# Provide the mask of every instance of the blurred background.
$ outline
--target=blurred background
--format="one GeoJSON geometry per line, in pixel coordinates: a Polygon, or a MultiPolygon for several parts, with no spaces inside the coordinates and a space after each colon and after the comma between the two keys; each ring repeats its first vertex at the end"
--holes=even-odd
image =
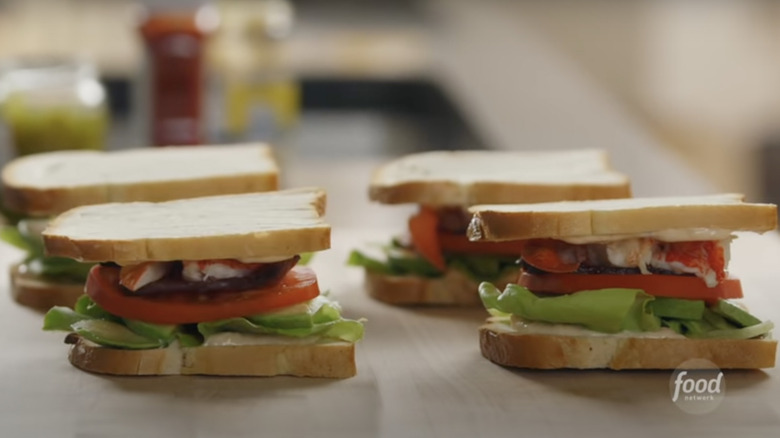
{"type": "Polygon", "coordinates": [[[749,200],[780,201],[780,4],[771,0],[728,2],[674,1],[525,1],[399,0],[395,1],[299,0],[132,1],[128,0],[0,0],[0,140],[3,162],[18,154],[73,147],[118,149],[159,144],[224,143],[260,140],[274,142],[281,160],[323,163],[387,157],[428,149],[530,149],[598,147],[610,150],[615,166],[633,176],[637,195],[728,190],[747,194],[749,200]],[[675,179],[682,172],[695,178],[675,179]]]}

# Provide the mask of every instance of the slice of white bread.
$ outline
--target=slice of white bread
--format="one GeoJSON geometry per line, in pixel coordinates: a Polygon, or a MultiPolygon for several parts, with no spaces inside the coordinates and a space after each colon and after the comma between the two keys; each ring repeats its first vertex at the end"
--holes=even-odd
{"type": "Polygon", "coordinates": [[[628,369],[674,369],[688,359],[708,359],[722,369],[753,369],[774,367],[778,341],[770,339],[731,340],[727,339],[649,338],[609,336],[568,336],[541,334],[519,334],[508,325],[490,318],[480,329],[480,345],[483,356],[495,363],[505,366],[538,369],[559,369],[563,368],[586,369],[606,368],[615,370],[628,369]]]}
{"type": "MultiPolygon", "coordinates": [[[[481,305],[481,301],[478,293],[478,283],[462,272],[456,269],[448,269],[441,278],[429,278],[414,276],[394,276],[375,273],[365,270],[365,288],[369,295],[378,300],[389,304],[404,306],[431,305],[466,306],[471,307],[481,305]]],[[[520,269],[507,272],[494,282],[497,287],[502,288],[508,284],[517,281],[520,269]]]]}
{"type": "Polygon", "coordinates": [[[73,307],[78,297],[82,295],[84,290],[84,284],[71,282],[63,283],[53,282],[31,273],[26,270],[23,264],[13,264],[10,268],[11,290],[13,299],[23,305],[33,308],[43,310],[47,310],[54,306],[62,306],[73,307]]]}
{"type": "Polygon", "coordinates": [[[188,146],[142,148],[112,152],[76,150],[31,155],[12,160],[2,170],[3,199],[7,208],[32,216],[46,216],[60,213],[74,207],[111,202],[146,201],[155,202],[213,195],[274,190],[278,188],[278,169],[270,147],[262,144],[244,144],[240,145],[188,146]]]}
{"type": "Polygon", "coordinates": [[[370,199],[387,204],[414,203],[429,205],[458,205],[462,206],[491,203],[523,203],[568,200],[620,198],[631,196],[629,181],[626,176],[611,169],[605,151],[587,150],[506,152],[502,151],[437,151],[408,155],[383,165],[374,172],[369,190],[370,199]]]}
{"type": "Polygon", "coordinates": [[[560,202],[514,205],[477,205],[468,209],[474,216],[467,232],[471,240],[501,241],[540,238],[563,238],[596,237],[613,238],[623,236],[633,236],[670,230],[707,230],[763,232],[773,230],[777,227],[777,207],[772,204],[744,203],[742,195],[732,194],[701,196],[644,198],[560,202]]]}
{"type": "Polygon", "coordinates": [[[316,187],[283,191],[219,196],[154,203],[143,202],[103,204],[76,208],[56,217],[42,233],[47,254],[94,262],[111,261],[121,264],[130,264],[145,261],[195,260],[230,258],[251,260],[267,257],[293,256],[300,253],[323,250],[330,247],[330,226],[323,220],[326,198],[325,191],[316,187]]]}
{"type": "Polygon", "coordinates": [[[321,343],[273,343],[261,345],[207,346],[188,348],[173,347],[145,350],[127,350],[102,347],[71,333],[65,341],[73,344],[69,353],[69,360],[76,368],[95,373],[117,375],[208,375],[231,376],[270,376],[285,375],[305,377],[348,378],[356,374],[353,343],[343,342],[321,343]]]}

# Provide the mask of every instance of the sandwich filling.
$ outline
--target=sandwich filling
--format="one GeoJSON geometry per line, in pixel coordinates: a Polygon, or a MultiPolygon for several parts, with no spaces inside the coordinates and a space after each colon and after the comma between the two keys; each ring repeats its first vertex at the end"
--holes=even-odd
{"type": "Polygon", "coordinates": [[[479,290],[483,303],[494,316],[502,317],[520,333],[539,332],[554,334],[560,332],[556,327],[561,324],[574,326],[580,334],[653,333],[667,337],[720,338],[745,339],[768,336],[773,326],[771,322],[763,322],[731,300],[743,297],[739,279],[728,276],[727,269],[731,239],[691,241],[665,241],[654,238],[639,237],[578,244],[552,239],[535,239],[522,242],[521,261],[522,270],[517,282],[500,291],[490,283],[481,283],[479,290]]]}
{"type": "Polygon", "coordinates": [[[86,281],[89,271],[93,265],[88,263],[83,263],[69,258],[49,256],[45,255],[41,233],[48,223],[48,219],[20,219],[16,226],[6,226],[0,229],[0,240],[10,244],[27,253],[21,264],[21,269],[23,273],[35,275],[52,282],[74,284],[82,284],[86,281]]]}
{"type": "Polygon", "coordinates": [[[85,295],[80,298],[73,309],[62,307],[52,308],[45,317],[43,329],[71,331],[88,340],[107,347],[133,349],[165,348],[175,342],[184,347],[211,345],[209,338],[219,333],[234,333],[253,336],[278,336],[305,339],[309,342],[355,342],[363,336],[362,322],[342,318],[338,304],[321,295],[315,273],[309,268],[298,264],[300,256],[290,257],[280,257],[269,263],[252,262],[246,263],[234,259],[160,262],[150,262],[121,266],[106,262],[91,269],[85,288],[85,295]]]}
{"type": "Polygon", "coordinates": [[[382,247],[384,258],[372,257],[365,252],[354,250],[350,255],[348,264],[362,267],[371,272],[387,275],[432,278],[442,277],[450,269],[459,270],[475,281],[494,281],[518,269],[517,262],[520,255],[520,246],[515,242],[470,242],[466,235],[471,215],[461,206],[438,207],[422,206],[418,212],[408,220],[408,238],[393,239],[390,244],[382,247]]]}

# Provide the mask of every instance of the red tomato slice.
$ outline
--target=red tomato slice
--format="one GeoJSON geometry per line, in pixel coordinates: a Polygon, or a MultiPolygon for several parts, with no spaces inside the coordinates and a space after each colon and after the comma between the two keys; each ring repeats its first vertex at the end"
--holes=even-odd
{"type": "Polygon", "coordinates": [[[320,293],[315,273],[309,268],[301,266],[294,266],[279,283],[267,288],[236,292],[228,291],[209,294],[200,294],[193,292],[176,292],[155,296],[135,296],[122,291],[119,286],[119,267],[95,265],[91,270],[85,288],[85,293],[104,309],[117,316],[160,324],[176,324],[197,323],[261,313],[300,303],[317,297],[320,293]]]}
{"type": "Polygon", "coordinates": [[[470,241],[465,234],[439,233],[438,238],[440,245],[442,251],[452,253],[482,255],[517,256],[519,259],[524,241],[489,242],[477,241],[470,241]]]}
{"type": "Polygon", "coordinates": [[[743,294],[739,279],[731,277],[712,288],[707,287],[703,280],[694,276],[651,274],[646,275],[640,274],[533,274],[523,271],[517,283],[534,292],[541,293],[568,294],[586,290],[592,290],[608,288],[626,288],[641,289],[652,296],[688,299],[699,299],[709,301],[720,299],[742,298],[743,294]]]}
{"type": "Polygon", "coordinates": [[[422,207],[418,213],[409,219],[409,227],[412,243],[416,251],[437,268],[443,272],[446,268],[446,264],[443,256],[438,238],[438,217],[435,211],[429,208],[422,207]]]}

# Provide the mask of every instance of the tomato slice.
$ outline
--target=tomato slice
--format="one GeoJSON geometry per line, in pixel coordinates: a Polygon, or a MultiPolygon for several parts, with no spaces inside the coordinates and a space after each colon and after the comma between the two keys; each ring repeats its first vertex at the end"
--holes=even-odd
{"type": "Polygon", "coordinates": [[[309,267],[297,266],[292,268],[279,283],[267,288],[242,291],[238,292],[228,291],[205,294],[199,294],[195,292],[174,292],[156,296],[138,296],[125,293],[119,286],[119,267],[95,265],[91,270],[85,288],[85,293],[99,305],[112,314],[122,317],[160,324],[179,324],[196,323],[250,315],[266,312],[300,303],[317,297],[320,293],[315,273],[309,267]]]}
{"type": "Polygon", "coordinates": [[[416,251],[437,268],[443,272],[446,268],[446,263],[442,254],[440,244],[438,238],[438,217],[433,209],[422,207],[418,213],[409,219],[409,227],[412,243],[416,251]]]}
{"type": "Polygon", "coordinates": [[[688,299],[699,299],[709,301],[714,301],[721,299],[743,298],[740,280],[732,277],[727,278],[716,286],[711,288],[706,285],[702,279],[694,276],[651,274],[534,274],[523,271],[517,283],[534,292],[541,293],[566,294],[587,290],[592,290],[608,288],[626,288],[641,289],[652,296],[688,299]]]}
{"type": "Polygon", "coordinates": [[[485,241],[470,241],[465,234],[443,233],[439,233],[438,238],[440,245],[442,251],[452,253],[482,255],[515,256],[520,257],[524,241],[489,242],[485,241]]]}

